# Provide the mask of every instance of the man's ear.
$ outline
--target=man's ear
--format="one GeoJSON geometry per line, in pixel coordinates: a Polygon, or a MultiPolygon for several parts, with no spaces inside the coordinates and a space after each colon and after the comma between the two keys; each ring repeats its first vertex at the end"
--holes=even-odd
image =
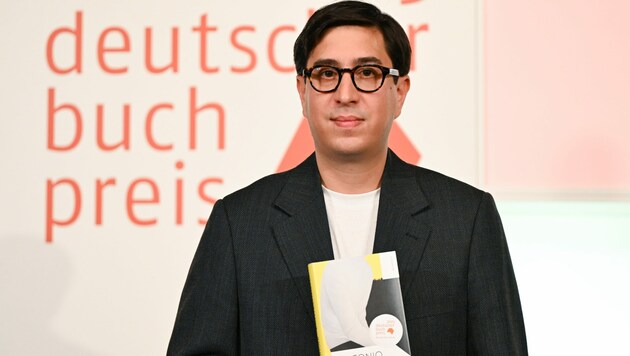
{"type": "Polygon", "coordinates": [[[408,92],[410,88],[410,79],[408,75],[399,78],[396,87],[396,112],[395,116],[396,118],[401,114],[402,108],[406,98],[408,92]]]}
{"type": "Polygon", "coordinates": [[[298,92],[300,98],[302,109],[302,113],[305,118],[306,116],[306,94],[305,92],[307,88],[306,89],[306,84],[305,77],[300,75],[296,76],[296,88],[298,92]]]}

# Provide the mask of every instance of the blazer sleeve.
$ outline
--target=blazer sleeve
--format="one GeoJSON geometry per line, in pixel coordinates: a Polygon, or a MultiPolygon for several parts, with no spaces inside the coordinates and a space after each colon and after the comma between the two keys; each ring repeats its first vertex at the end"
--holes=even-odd
{"type": "Polygon", "coordinates": [[[239,354],[239,335],[238,298],[234,252],[229,224],[226,211],[223,203],[220,199],[215,205],[205,228],[190,268],[182,294],[173,330],[166,355],[232,355],[239,354]]]}
{"type": "Polygon", "coordinates": [[[517,285],[503,227],[493,199],[490,194],[484,193],[479,206],[475,220],[470,246],[468,277],[468,300],[467,347],[469,355],[528,355],[524,323],[517,285]]]}

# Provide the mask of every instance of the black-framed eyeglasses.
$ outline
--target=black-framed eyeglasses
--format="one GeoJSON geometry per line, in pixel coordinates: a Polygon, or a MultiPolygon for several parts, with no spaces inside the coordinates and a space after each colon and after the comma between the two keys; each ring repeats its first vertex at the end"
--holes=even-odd
{"type": "Polygon", "coordinates": [[[387,76],[392,75],[396,81],[399,76],[399,70],[374,64],[367,65],[359,65],[352,68],[341,68],[325,65],[318,65],[311,68],[303,70],[303,75],[308,78],[310,83],[314,90],[323,93],[327,93],[334,92],[338,87],[345,72],[350,73],[351,79],[356,89],[362,92],[369,93],[377,91],[382,87],[387,76]]]}

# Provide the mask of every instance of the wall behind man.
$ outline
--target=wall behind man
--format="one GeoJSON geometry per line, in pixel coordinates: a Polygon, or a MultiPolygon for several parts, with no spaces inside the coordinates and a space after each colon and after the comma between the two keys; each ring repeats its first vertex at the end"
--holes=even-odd
{"type": "MultiPolygon", "coordinates": [[[[42,1],[0,2],[1,139],[0,230],[0,316],[0,354],[108,355],[164,353],[188,267],[213,202],[262,176],[291,167],[311,148],[301,115],[292,65],[292,43],[311,12],[326,1],[290,2],[122,2],[42,1]]],[[[532,354],[553,354],[571,347],[575,355],[605,343],[611,351],[623,349],[619,336],[628,332],[629,309],[622,302],[630,293],[621,281],[630,269],[628,182],[630,147],[622,139],[628,128],[628,107],[621,94],[629,75],[620,64],[630,58],[619,17],[628,6],[612,0],[596,7],[583,1],[548,4],[536,1],[524,8],[495,1],[373,1],[400,21],[411,37],[414,50],[411,93],[391,136],[392,147],[410,162],[435,169],[492,192],[503,216],[520,287],[532,354]],[[574,335],[584,336],[580,348],[574,335]]]]}
{"type": "Polygon", "coordinates": [[[534,1],[522,2],[486,0],[484,15],[484,34],[485,174],[485,185],[502,199],[499,203],[510,245],[521,292],[531,355],[606,355],[627,354],[630,350],[623,340],[630,330],[630,310],[626,301],[630,296],[630,286],[627,282],[630,275],[630,148],[627,137],[630,132],[630,105],[628,100],[630,44],[626,39],[629,29],[625,16],[630,10],[630,5],[623,1],[534,1]]]}

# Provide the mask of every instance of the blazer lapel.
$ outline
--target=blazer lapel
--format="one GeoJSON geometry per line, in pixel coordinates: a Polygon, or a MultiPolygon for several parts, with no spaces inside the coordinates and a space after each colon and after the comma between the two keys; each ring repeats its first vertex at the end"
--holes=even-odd
{"type": "MultiPolygon", "coordinates": [[[[313,309],[307,265],[313,262],[330,260],[334,258],[326,210],[321,186],[321,182],[314,154],[289,173],[286,183],[274,204],[286,215],[272,226],[276,241],[310,317],[314,318],[312,314],[313,309]]],[[[382,181],[375,239],[374,252],[396,251],[401,278],[401,287],[404,296],[418,269],[426,243],[430,235],[430,228],[419,221],[418,214],[429,207],[429,202],[420,187],[413,169],[397,157],[393,152],[389,151],[386,165],[382,181]]]]}
{"type": "Polygon", "coordinates": [[[430,228],[419,221],[418,216],[421,212],[429,207],[429,202],[420,188],[413,168],[398,158],[393,152],[389,151],[386,166],[382,180],[374,250],[375,253],[379,252],[396,251],[401,278],[401,288],[404,296],[408,290],[412,280],[418,269],[425,247],[430,235],[430,228]]]}
{"type": "Polygon", "coordinates": [[[275,206],[287,214],[282,219],[273,225],[273,233],[279,248],[291,274],[295,284],[311,318],[313,309],[307,265],[310,263],[334,259],[325,205],[323,197],[320,178],[314,154],[289,173],[287,182],[275,202],[275,206]]]}

